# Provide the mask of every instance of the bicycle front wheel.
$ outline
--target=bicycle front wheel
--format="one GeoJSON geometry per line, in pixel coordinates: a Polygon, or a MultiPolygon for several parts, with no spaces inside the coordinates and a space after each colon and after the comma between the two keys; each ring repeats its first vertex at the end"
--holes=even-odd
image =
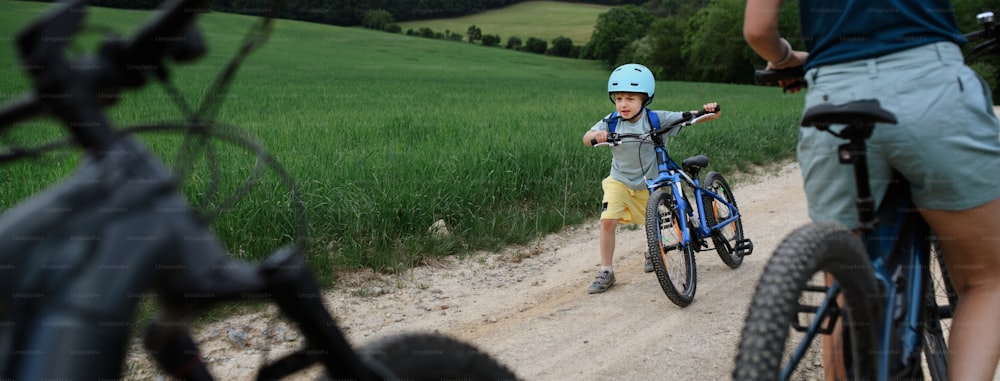
{"type": "Polygon", "coordinates": [[[434,381],[448,379],[459,380],[517,380],[516,374],[489,355],[468,344],[443,335],[424,333],[415,333],[391,336],[362,347],[359,352],[393,374],[397,380],[434,381]]]}
{"type": "Polygon", "coordinates": [[[851,379],[876,379],[876,366],[870,354],[876,353],[878,324],[881,320],[884,299],[874,278],[869,258],[860,241],[851,231],[834,224],[810,224],[791,233],[778,247],[763,272],[750,305],[740,340],[733,377],[739,380],[824,379],[821,339],[818,334],[807,335],[802,332],[813,322],[819,322],[822,334],[833,334],[831,321],[840,321],[846,343],[843,355],[851,379]],[[827,299],[826,273],[830,275],[840,284],[840,296],[827,299]],[[823,316],[815,316],[823,302],[833,303],[834,308],[823,316]]]}
{"type": "Polygon", "coordinates": [[[673,303],[681,307],[685,307],[691,303],[694,297],[696,286],[696,276],[693,243],[683,244],[682,229],[679,223],[680,219],[676,201],[673,194],[669,190],[658,189],[650,197],[647,205],[646,216],[646,232],[649,255],[662,290],[673,303]]]}
{"type": "MultiPolygon", "coordinates": [[[[732,269],[740,268],[745,253],[732,249],[744,240],[744,234],[741,217],[739,217],[712,233],[712,239],[717,252],[723,262],[732,269]]],[[[720,221],[724,221],[730,218],[733,213],[729,208],[710,195],[704,195],[702,201],[706,222],[709,227],[716,225],[720,221]]],[[[718,194],[727,202],[735,207],[736,201],[729,185],[723,176],[716,172],[709,172],[704,183],[708,189],[718,194]]]]}

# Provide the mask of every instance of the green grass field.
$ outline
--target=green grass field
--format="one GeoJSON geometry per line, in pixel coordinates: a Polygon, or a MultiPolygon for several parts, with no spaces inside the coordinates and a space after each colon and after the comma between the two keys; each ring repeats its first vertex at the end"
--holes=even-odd
{"type": "MultiPolygon", "coordinates": [[[[429,255],[450,255],[520,243],[596,217],[600,207],[600,180],[608,174],[609,151],[582,146],[581,135],[613,108],[606,96],[607,71],[598,62],[558,58],[359,29],[280,20],[269,42],[244,64],[222,107],[219,119],[250,131],[286,166],[302,187],[310,218],[310,261],[325,277],[342,268],[370,267],[384,271],[406,268],[429,255]],[[442,219],[455,234],[443,240],[432,237],[427,228],[442,219]]],[[[758,166],[793,157],[801,97],[786,95],[774,88],[702,83],[659,82],[655,109],[686,110],[717,100],[725,110],[721,119],[687,129],[671,142],[672,155],[679,160],[701,152],[713,159],[710,168],[733,178],[758,166]]],[[[288,197],[272,176],[263,178],[241,204],[212,224],[231,250],[249,259],[259,259],[292,233],[288,197]]],[[[200,18],[211,52],[198,63],[174,67],[174,84],[194,104],[231,54],[254,19],[228,14],[210,14],[200,18]]],[[[36,160],[0,167],[0,207],[6,208],[71,171],[78,157],[70,151],[60,151],[36,160]]],[[[157,84],[128,95],[110,111],[114,121],[124,125],[183,117],[157,84]]],[[[95,9],[88,20],[90,33],[80,43],[82,51],[91,49],[104,25],[126,33],[147,15],[141,12],[95,9]]],[[[14,61],[12,39],[5,39],[0,52],[0,101],[11,99],[28,88],[14,61]]],[[[0,1],[0,36],[9,36],[46,5],[42,3],[0,1]]],[[[232,190],[254,165],[253,155],[221,147],[225,190],[232,190]]],[[[3,136],[3,144],[27,144],[65,135],[49,122],[33,122],[3,136]]],[[[220,200],[204,196],[207,174],[202,163],[182,179],[188,196],[210,207],[220,200]]],[[[180,138],[154,135],[142,138],[171,162],[180,138]]]]}
{"type": "Polygon", "coordinates": [[[476,25],[485,34],[499,35],[503,45],[510,36],[520,37],[524,41],[531,37],[536,37],[548,42],[560,36],[568,37],[577,45],[584,45],[589,41],[599,16],[611,7],[599,5],[561,2],[555,1],[527,1],[499,9],[457,18],[413,21],[399,23],[404,32],[409,29],[417,30],[422,27],[428,27],[437,32],[449,31],[464,35],[471,25],[476,25]]]}

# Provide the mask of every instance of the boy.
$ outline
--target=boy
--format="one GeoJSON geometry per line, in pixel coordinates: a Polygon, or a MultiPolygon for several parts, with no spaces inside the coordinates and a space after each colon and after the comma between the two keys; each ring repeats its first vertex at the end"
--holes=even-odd
{"type": "MultiPolygon", "coordinates": [[[[592,294],[606,291],[615,281],[612,265],[617,223],[645,223],[645,206],[649,197],[645,179],[657,176],[655,152],[650,144],[629,144],[627,139],[624,144],[611,147],[613,157],[610,175],[602,181],[603,197],[600,236],[600,250],[601,268],[587,292],[592,294]]],[[[657,130],[683,119],[682,112],[662,111],[653,111],[646,108],[652,101],[655,93],[655,79],[647,67],[637,64],[626,64],[615,69],[608,80],[608,93],[619,115],[616,132],[623,133],[646,133],[652,129],[646,113],[655,112],[661,124],[657,130]]],[[[583,144],[591,146],[608,141],[608,115],[583,135],[583,144]]],[[[716,113],[711,117],[705,118],[704,122],[716,118],[720,115],[716,102],[703,105],[703,110],[716,113]]],[[[662,137],[676,136],[680,131],[680,126],[666,133],[662,137]]],[[[647,255],[644,272],[653,271],[651,262],[647,255]]]]}

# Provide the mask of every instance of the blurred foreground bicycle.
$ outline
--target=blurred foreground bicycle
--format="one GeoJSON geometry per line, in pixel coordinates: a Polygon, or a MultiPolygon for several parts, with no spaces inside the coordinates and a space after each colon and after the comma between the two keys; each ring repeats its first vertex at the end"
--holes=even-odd
{"type": "Polygon", "coordinates": [[[153,78],[169,85],[168,61],[187,62],[202,57],[207,47],[193,19],[209,8],[205,0],[168,0],[131,38],[106,37],[97,54],[66,58],[66,45],[80,29],[87,9],[83,0],[56,4],[20,31],[15,40],[22,67],[32,80],[35,90],[0,107],[0,131],[29,126],[20,122],[40,116],[54,116],[71,135],[68,140],[29,147],[8,146],[0,155],[0,163],[35,156],[57,148],[76,146],[86,151],[81,164],[70,177],[20,203],[0,216],[0,354],[0,379],[119,379],[137,305],[144,295],[155,295],[159,313],[146,324],[142,334],[144,346],[165,373],[183,380],[212,380],[192,337],[189,323],[203,311],[225,302],[274,302],[286,318],[294,322],[305,338],[305,347],[261,366],[257,379],[280,379],[320,363],[332,379],[515,379],[513,372],[471,345],[440,335],[415,333],[386,338],[355,352],[318,296],[322,293],[303,256],[307,240],[305,208],[294,182],[281,165],[246,134],[214,120],[227,86],[244,58],[264,43],[272,28],[270,16],[256,24],[195,112],[176,97],[188,120],[116,130],[103,110],[125,90],[140,88],[153,78]],[[257,165],[252,176],[214,212],[232,204],[269,167],[289,190],[297,234],[293,242],[278,249],[258,265],[232,259],[221,242],[178,190],[178,176],[130,134],[147,131],[173,131],[185,133],[183,152],[203,150],[214,168],[218,161],[204,142],[215,138],[255,153],[257,165]]]}

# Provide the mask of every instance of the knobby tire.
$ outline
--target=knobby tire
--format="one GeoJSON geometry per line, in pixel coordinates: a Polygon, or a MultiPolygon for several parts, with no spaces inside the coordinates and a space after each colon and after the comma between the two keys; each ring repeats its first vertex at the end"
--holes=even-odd
{"type": "Polygon", "coordinates": [[[647,204],[646,217],[646,233],[649,255],[652,261],[655,273],[662,289],[670,301],[681,307],[686,307],[692,302],[696,289],[696,275],[694,242],[690,242],[686,245],[682,245],[679,226],[675,225],[679,219],[679,214],[673,193],[669,188],[656,190],[651,196],[647,204]],[[664,234],[669,237],[676,237],[676,242],[663,242],[664,234]],[[673,229],[665,233],[664,229],[673,229]]]}
{"type": "MultiPolygon", "coordinates": [[[[851,231],[837,225],[820,223],[807,225],[796,230],[783,240],[772,256],[763,272],[751,302],[739,343],[733,378],[737,380],[777,380],[788,359],[786,348],[793,322],[799,321],[800,298],[809,292],[806,287],[810,280],[822,279],[822,272],[830,272],[840,285],[843,303],[840,321],[845,333],[844,357],[848,359],[848,372],[858,379],[875,379],[876,365],[872,354],[877,347],[877,324],[883,315],[883,297],[874,278],[869,258],[860,241],[851,231]]],[[[815,359],[806,363],[800,362],[798,368],[815,367],[815,359]]],[[[816,336],[813,343],[821,341],[821,335],[816,336]]],[[[791,379],[798,379],[794,372],[791,379]]],[[[799,343],[793,341],[792,348],[799,343]]],[[[822,379],[822,369],[818,375],[822,379]]]]}
{"type": "Polygon", "coordinates": [[[377,340],[359,349],[359,353],[393,373],[396,379],[420,381],[455,380],[514,380],[518,379],[512,371],[492,357],[473,346],[444,335],[425,333],[412,333],[391,336],[377,340]]]}
{"type": "Polygon", "coordinates": [[[957,296],[951,284],[943,257],[939,242],[935,238],[931,243],[931,257],[928,264],[925,277],[928,281],[925,290],[924,328],[922,333],[923,337],[923,350],[928,370],[932,380],[947,380],[947,363],[948,349],[945,336],[944,327],[950,327],[950,319],[957,302],[957,296]]]}
{"type": "MultiPolygon", "coordinates": [[[[744,234],[741,217],[713,232],[712,237],[715,248],[721,260],[732,269],[740,267],[743,261],[743,254],[730,249],[744,239],[744,234]]],[[[701,200],[705,216],[707,226],[714,226],[721,220],[728,219],[731,215],[729,210],[723,206],[718,205],[715,198],[710,195],[703,195],[701,200]],[[725,209],[720,212],[720,208],[725,209]]],[[[704,180],[705,187],[720,195],[735,207],[736,201],[729,185],[723,176],[716,172],[709,172],[704,180]]]]}

